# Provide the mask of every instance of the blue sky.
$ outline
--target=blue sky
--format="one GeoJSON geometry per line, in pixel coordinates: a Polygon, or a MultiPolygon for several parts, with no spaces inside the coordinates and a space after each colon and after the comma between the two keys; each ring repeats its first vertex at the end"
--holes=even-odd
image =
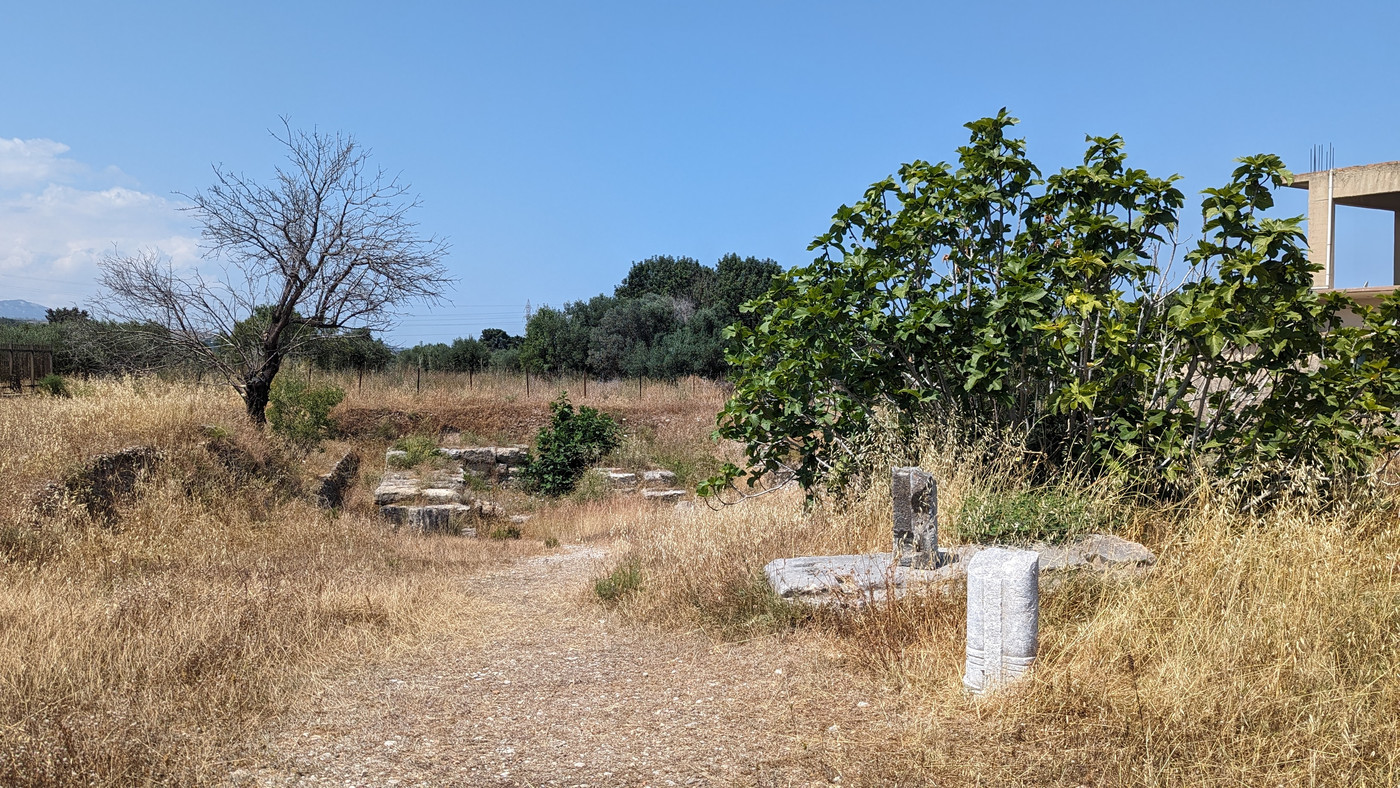
{"type": "MultiPolygon", "coordinates": [[[[642,3],[55,3],[0,6],[0,299],[21,298],[51,306],[96,301],[95,264],[105,250],[154,246],[187,265],[198,259],[198,232],[178,210],[184,193],[208,187],[213,162],[264,178],[281,157],[269,130],[286,114],[295,126],[352,133],[421,194],[420,225],[452,242],[448,265],[460,281],[443,306],[406,317],[391,338],[402,343],[474,335],[489,325],[520,331],[526,302],[555,304],[609,291],[634,261],[656,254],[689,255],[709,263],[728,251],[802,265],[834,209],[910,159],[948,159],[966,135],[960,124],[1006,106],[1021,119],[1032,157],[1046,170],[1077,162],[1085,133],[1124,135],[1133,163],[1156,174],[1180,173],[1188,193],[1222,182],[1240,156],[1269,150],[1303,171],[1312,143],[1334,143],[1339,166],[1400,158],[1400,62],[1393,43],[1400,6],[1390,2],[1276,3],[642,3]]],[[[1339,285],[1390,283],[1390,216],[1356,209],[1338,212],[1339,285]]],[[[1292,213],[1304,212],[1303,193],[1289,190],[1280,201],[1292,213]]]]}

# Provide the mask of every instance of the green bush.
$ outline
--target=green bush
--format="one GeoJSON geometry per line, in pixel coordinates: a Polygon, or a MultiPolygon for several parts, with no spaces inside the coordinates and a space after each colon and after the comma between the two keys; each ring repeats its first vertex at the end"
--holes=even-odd
{"type": "Polygon", "coordinates": [[[629,560],[615,568],[611,572],[596,580],[594,586],[594,592],[600,601],[609,605],[616,604],[624,597],[640,589],[642,582],[642,574],[640,566],[635,560],[629,560]]]}
{"type": "Polygon", "coordinates": [[[1109,525],[1108,519],[1083,497],[1055,490],[1012,490],[975,493],[965,498],[957,517],[957,530],[964,541],[983,543],[999,542],[1004,543],[1059,542],[1080,533],[1101,530],[1109,525]]]}
{"type": "Polygon", "coordinates": [[[1189,494],[1200,470],[1257,501],[1320,480],[1345,480],[1370,473],[1376,460],[1400,447],[1393,414],[1400,405],[1400,294],[1368,309],[1341,293],[1316,291],[1300,217],[1274,216],[1273,191],[1292,180],[1279,156],[1243,157],[1228,183],[1202,193],[1199,230],[1184,226],[1184,197],[1173,176],[1158,178],[1128,165],[1121,137],[1091,137],[1081,165],[1045,174],[1027,157],[1025,142],[1007,133],[1016,121],[1004,112],[967,124],[972,133],[954,164],[914,161],[835,213],[829,231],[814,239],[815,262],[782,274],[768,294],[743,307],[762,321],[732,328],[729,362],[736,391],[720,416],[719,436],[745,445],[745,467],[730,465],[701,487],[707,493],[790,466],[802,487],[836,486],[869,470],[879,457],[861,454],[861,437],[887,422],[907,437],[924,424],[955,424],[970,444],[1013,433],[1039,459],[1037,474],[1069,469],[1093,477],[1123,477],[1139,490],[1168,497],[1189,494]],[[1361,325],[1343,324],[1349,310],[1361,325]]]}
{"type": "Polygon", "coordinates": [[[535,451],[524,469],[523,476],[526,488],[552,497],[570,493],[589,467],[620,444],[622,431],[612,417],[587,406],[581,406],[576,412],[564,393],[551,404],[552,414],[551,424],[538,431],[535,451]]]}
{"type": "Polygon", "coordinates": [[[72,396],[69,390],[65,380],[62,376],[55,374],[49,374],[40,379],[37,383],[37,388],[50,396],[66,398],[72,396]]]}
{"type": "Polygon", "coordinates": [[[522,531],[520,527],[513,523],[495,525],[488,533],[488,538],[500,541],[515,539],[520,539],[522,536],[522,531]]]}
{"type": "Polygon", "coordinates": [[[405,452],[405,456],[396,456],[390,459],[390,464],[400,468],[413,468],[439,456],[439,451],[436,442],[433,438],[423,435],[410,435],[394,442],[392,449],[405,452]]]}
{"type": "Polygon", "coordinates": [[[288,376],[279,376],[275,380],[271,389],[267,414],[268,422],[275,433],[297,443],[310,444],[315,443],[329,436],[333,430],[329,416],[330,410],[344,399],[345,391],[333,385],[314,385],[300,379],[288,376]]]}

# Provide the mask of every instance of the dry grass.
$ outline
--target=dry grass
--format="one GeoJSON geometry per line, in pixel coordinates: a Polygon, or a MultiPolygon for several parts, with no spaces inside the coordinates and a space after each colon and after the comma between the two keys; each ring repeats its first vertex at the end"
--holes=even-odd
{"type": "Polygon", "coordinates": [[[294,469],[301,463],[244,423],[239,400],[225,390],[129,381],[92,384],[75,399],[15,398],[0,402],[0,671],[0,784],[17,786],[190,784],[222,779],[250,729],[284,708],[298,687],[341,664],[381,656],[444,625],[457,593],[449,582],[454,573],[538,549],[538,543],[416,538],[387,532],[374,520],[363,488],[336,518],[268,481],[224,473],[202,448],[201,424],[221,424],[249,454],[294,469]],[[157,446],[166,457],[112,524],[95,523],[78,510],[38,519],[28,506],[30,491],[94,455],[138,443],[157,446]]]}
{"type": "MultiPolygon", "coordinates": [[[[613,603],[646,636],[699,629],[733,641],[777,635],[832,657],[833,687],[864,681],[897,701],[888,725],[823,734],[822,765],[849,785],[1386,785],[1400,778],[1400,540],[1393,502],[1374,498],[1320,512],[1300,504],[1259,518],[1234,511],[1230,501],[1202,498],[1168,512],[1136,508],[1109,489],[1065,489],[1115,512],[1115,526],[1157,550],[1160,563],[1146,579],[1127,583],[1070,582],[1043,596],[1041,662],[1030,680],[1003,695],[975,703],[961,691],[963,602],[955,597],[914,598],[850,615],[813,614],[774,600],[759,577],[772,557],[885,549],[889,538],[888,489],[880,478],[861,496],[806,508],[799,493],[786,492],[724,508],[651,506],[634,497],[510,503],[535,511],[519,541],[432,539],[387,533],[374,520],[366,489],[390,436],[368,429],[307,458],[288,452],[244,424],[238,399],[224,389],[129,381],[93,384],[74,400],[25,398],[0,403],[0,785],[200,784],[226,775],[251,732],[347,664],[383,658],[454,625],[465,600],[459,579],[493,562],[542,550],[541,540],[620,542],[615,561],[640,568],[640,589],[623,591],[613,603]],[[89,521],[80,511],[36,521],[27,501],[33,488],[99,453],[138,443],[157,446],[166,459],[111,527],[89,521]],[[269,481],[223,474],[201,447],[207,422],[227,428],[231,440],[268,467],[296,469],[304,477],[329,465],[341,448],[357,447],[367,456],[365,481],[336,519],[269,481]]],[[[367,377],[363,394],[347,379],[349,409],[417,414],[418,426],[456,427],[466,441],[521,442],[534,434],[511,420],[541,418],[553,391],[507,402],[510,382],[427,380],[423,394],[367,377]],[[458,418],[492,410],[495,396],[502,414],[474,422],[458,418]]],[[[587,402],[626,417],[634,438],[614,459],[621,464],[674,464],[702,472],[717,450],[705,439],[722,394],[717,388],[649,387],[643,397],[590,385],[587,402]]],[[[1015,462],[985,463],[978,453],[924,452],[895,459],[921,462],[939,478],[944,541],[956,541],[963,500],[1020,483],[1015,462]]],[[[829,730],[845,708],[815,695],[791,700],[829,730]]]]}
{"type": "Polygon", "coordinates": [[[523,376],[502,374],[423,373],[421,387],[411,371],[406,375],[395,372],[365,376],[362,381],[355,375],[344,374],[328,378],[346,390],[347,398],[332,414],[340,429],[351,435],[391,438],[416,432],[436,435],[443,431],[461,432],[465,443],[501,444],[530,442],[538,429],[549,421],[549,403],[565,391],[575,405],[587,405],[616,415],[630,430],[665,441],[681,436],[707,435],[714,427],[714,418],[726,398],[725,388],[711,381],[691,377],[675,381],[589,381],[586,395],[580,378],[532,378],[528,395],[523,376]]]}
{"type": "MultiPolygon", "coordinates": [[[[1129,535],[1146,540],[1160,556],[1155,570],[1142,582],[1103,582],[1086,578],[1065,584],[1042,598],[1041,659],[1033,678],[1015,690],[979,703],[961,690],[965,609],[960,598],[915,598],[843,615],[793,610],[765,595],[757,573],[775,557],[888,549],[888,489],[878,484],[858,498],[805,511],[798,495],[770,496],[716,511],[669,512],[619,525],[631,548],[620,560],[641,567],[642,589],[621,607],[634,619],[672,628],[704,627],[723,637],[751,637],[805,623],[801,637],[835,637],[856,672],[900,695],[910,714],[897,737],[841,748],[831,763],[852,784],[1081,785],[1395,785],[1400,776],[1400,540],[1393,503],[1373,499],[1321,513],[1301,504],[1260,518],[1232,510],[1231,502],[1204,498],[1170,512],[1134,508],[1116,520],[1129,535]]],[[[962,498],[1007,482],[1009,469],[978,463],[967,455],[927,453],[925,465],[937,472],[945,533],[955,541],[962,498]]]]}

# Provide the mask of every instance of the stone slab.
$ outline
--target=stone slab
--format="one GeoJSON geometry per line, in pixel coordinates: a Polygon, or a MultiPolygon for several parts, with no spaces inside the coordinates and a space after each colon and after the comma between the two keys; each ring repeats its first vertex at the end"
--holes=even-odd
{"type": "Polygon", "coordinates": [[[647,470],[642,473],[642,482],[647,486],[653,488],[664,488],[669,489],[674,487],[677,478],[674,472],[667,470],[647,470]]]}
{"type": "Polygon", "coordinates": [[[463,520],[474,515],[476,511],[475,507],[462,504],[435,504],[423,506],[403,506],[397,505],[381,506],[380,511],[382,516],[397,528],[401,526],[406,526],[425,533],[439,532],[475,536],[476,530],[462,525],[463,520]]]}
{"type": "MultiPolygon", "coordinates": [[[[886,553],[786,558],[770,561],[763,569],[770,584],[781,597],[815,604],[859,604],[868,599],[882,599],[892,591],[897,597],[914,588],[948,592],[963,587],[969,562],[988,546],[964,545],[939,549],[937,569],[918,568],[915,555],[886,553]]],[[[1047,582],[1057,583],[1074,570],[1108,574],[1134,574],[1143,572],[1156,560],[1151,551],[1139,544],[1110,535],[1094,534],[1081,537],[1062,547],[1034,546],[1030,549],[1039,553],[1038,571],[1047,582]]]]}
{"type": "Polygon", "coordinates": [[[481,465],[492,466],[496,463],[494,447],[466,447],[464,448],[445,448],[440,450],[445,456],[468,465],[481,465]]]}
{"type": "Polygon", "coordinates": [[[642,494],[645,499],[657,502],[673,502],[684,498],[687,494],[685,490],[676,489],[668,490],[661,490],[647,489],[642,491],[642,494]]]}
{"type": "Polygon", "coordinates": [[[416,477],[408,472],[390,471],[385,473],[375,491],[374,496],[375,503],[380,506],[410,499],[416,496],[419,488],[419,483],[416,477]]]}

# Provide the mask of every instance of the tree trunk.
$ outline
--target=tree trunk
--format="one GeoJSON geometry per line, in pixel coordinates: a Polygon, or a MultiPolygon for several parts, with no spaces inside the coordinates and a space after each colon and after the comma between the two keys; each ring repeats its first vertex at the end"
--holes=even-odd
{"type": "Polygon", "coordinates": [[[280,357],[274,355],[265,361],[259,369],[245,377],[242,394],[248,416],[252,422],[260,426],[266,423],[266,408],[269,402],[272,382],[280,367],[280,357]]]}

